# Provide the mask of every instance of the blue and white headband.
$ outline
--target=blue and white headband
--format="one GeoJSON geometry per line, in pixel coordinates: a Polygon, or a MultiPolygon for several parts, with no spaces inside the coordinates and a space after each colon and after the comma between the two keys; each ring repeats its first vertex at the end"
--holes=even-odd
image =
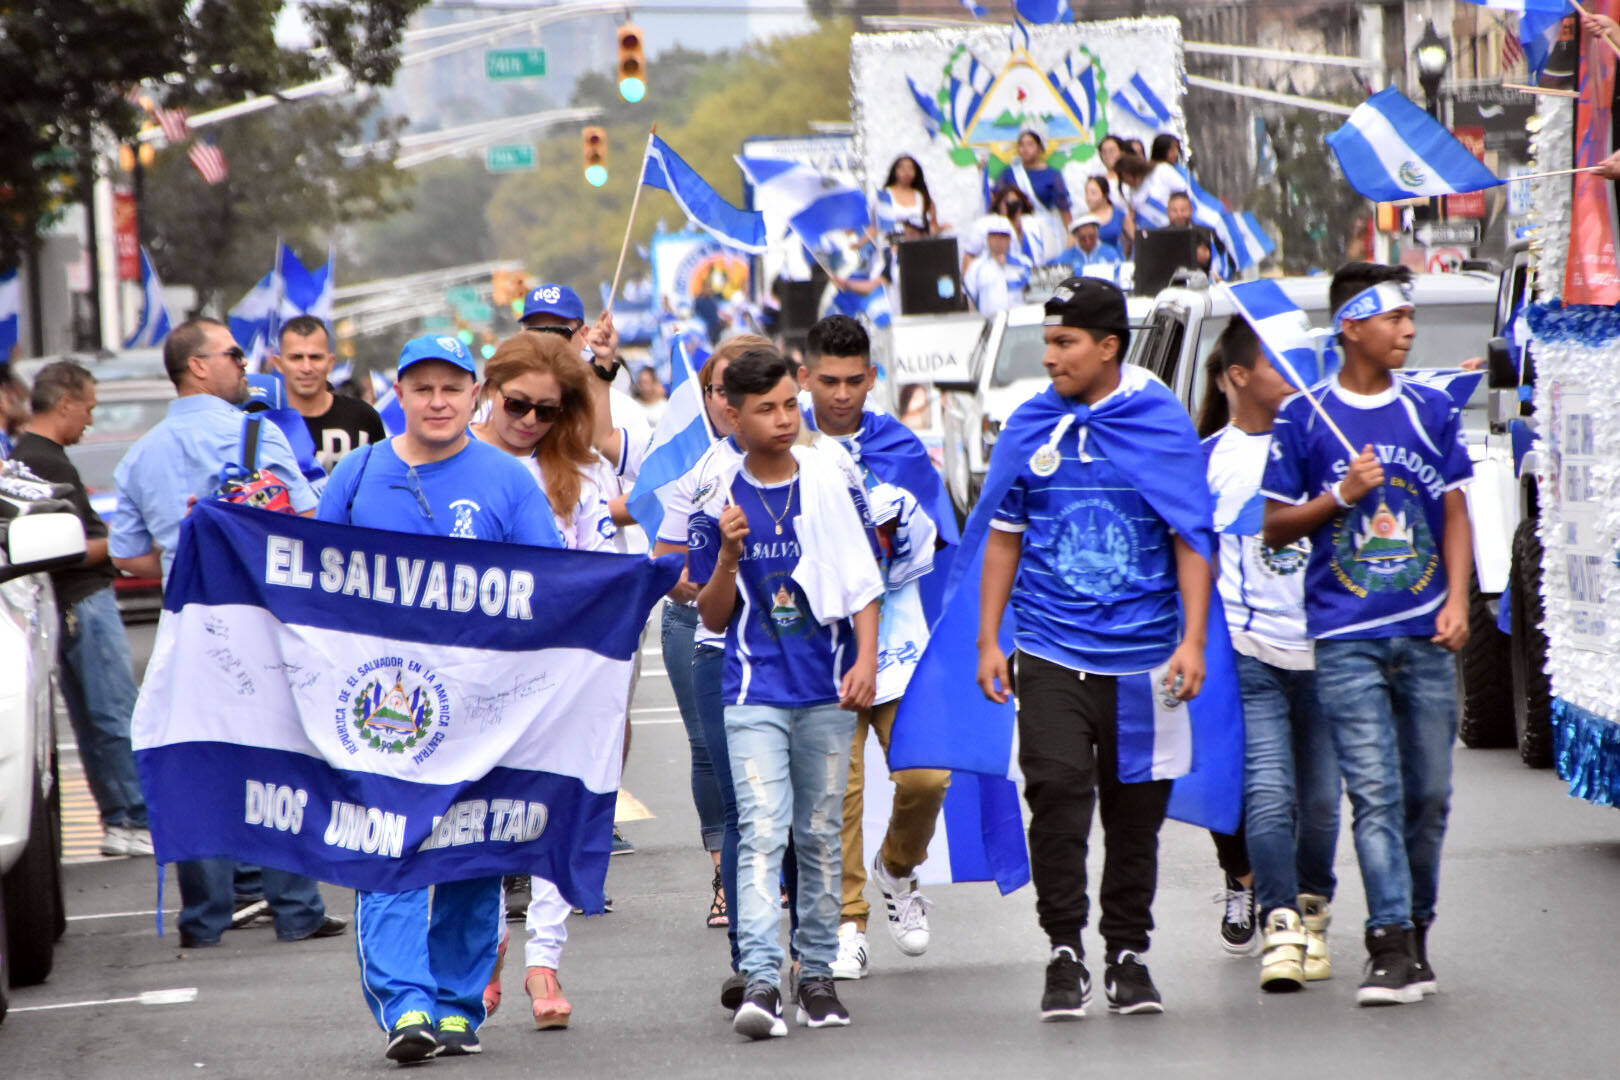
{"type": "Polygon", "coordinates": [[[1335,335],[1341,332],[1345,321],[1359,321],[1402,308],[1414,308],[1411,284],[1394,281],[1384,281],[1363,290],[1347,301],[1333,314],[1332,331],[1335,335]]]}

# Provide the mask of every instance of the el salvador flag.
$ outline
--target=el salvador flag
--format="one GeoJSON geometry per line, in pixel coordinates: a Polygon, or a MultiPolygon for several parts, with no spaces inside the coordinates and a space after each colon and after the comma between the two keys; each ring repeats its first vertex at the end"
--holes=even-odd
{"type": "Polygon", "coordinates": [[[1284,292],[1274,279],[1261,279],[1256,281],[1222,285],[1242,316],[1253,327],[1274,367],[1298,390],[1303,391],[1334,372],[1323,369],[1317,346],[1317,339],[1304,312],[1284,292]]]}
{"type": "Polygon", "coordinates": [[[171,328],[170,317],[165,301],[162,284],[156,273],[147,250],[143,245],[140,250],[140,262],[142,278],[143,306],[139,323],[122,346],[127,349],[155,346],[162,342],[171,328]]]}
{"type": "MultiPolygon", "coordinates": [[[[280,267],[283,290],[279,311],[281,323],[299,315],[310,315],[330,324],[334,307],[335,291],[335,259],[330,253],[327,263],[319,269],[312,271],[306,268],[295,252],[285,244],[281,244],[280,267]]],[[[279,334],[279,323],[274,329],[279,334]]]]}
{"type": "Polygon", "coordinates": [[[1440,123],[1392,86],[1375,94],[1351,113],[1343,127],[1326,136],[1350,185],[1363,196],[1380,202],[1472,192],[1504,183],[1440,123]]]}
{"type": "Polygon", "coordinates": [[[586,911],[602,910],[631,673],[646,615],[678,578],[680,559],[579,552],[365,529],[203,500],[183,523],[152,658],[133,717],[132,736],[160,862],[223,856],[296,872],[351,889],[393,892],[449,881],[511,873],[540,874],[586,911]]]}
{"type": "Polygon", "coordinates": [[[735,160],[752,186],[754,204],[765,219],[768,239],[777,239],[790,230],[808,247],[819,248],[823,237],[830,232],[866,229],[871,223],[870,209],[864,192],[821,174],[809,167],[795,162],[737,156],[735,160]]]}
{"type": "Polygon", "coordinates": [[[1139,71],[1127,83],[1112,94],[1110,99],[1114,105],[1126,112],[1144,126],[1156,131],[1166,128],[1173,118],[1170,110],[1148,84],[1139,71]]]}
{"type": "Polygon", "coordinates": [[[1445,391],[1458,409],[1466,408],[1471,398],[1482,381],[1484,370],[1442,369],[1404,369],[1399,373],[1405,380],[1445,391]]]}
{"type": "Polygon", "coordinates": [[[373,371],[369,373],[374,395],[374,406],[380,417],[387,433],[390,437],[404,433],[405,421],[402,408],[398,400],[394,382],[381,372],[373,371]]]}
{"type": "MultiPolygon", "coordinates": [[[[898,711],[888,761],[892,769],[927,767],[953,769],[953,787],[966,774],[976,774],[984,807],[985,847],[1004,893],[1028,880],[1027,853],[1020,830],[1015,859],[1009,849],[1010,832],[1021,829],[1015,785],[1015,706],[991,703],[976,686],[980,583],[990,518],[1031,456],[1043,446],[1062,417],[1073,414],[1092,440],[1153,508],[1210,566],[1213,592],[1215,541],[1202,452],[1184,408],[1163,384],[1141,367],[1124,366],[1121,389],[1095,410],[1061,397],[1050,387],[1015,411],[997,441],[982,494],[968,522],[946,588],[945,607],[898,711]]],[[[1204,690],[1191,703],[1166,710],[1157,691],[1158,672],[1119,677],[1119,772],[1125,782],[1176,778],[1169,810],[1172,817],[1227,834],[1235,830],[1241,817],[1244,738],[1235,664],[1220,602],[1210,603],[1204,690]]],[[[1002,625],[1002,645],[1011,657],[1015,620],[1010,607],[1002,625]]]]}
{"type": "Polygon", "coordinates": [[[768,243],[764,220],[761,214],[736,208],[719,195],[706,180],[656,135],[651,135],[641,181],[645,185],[666,190],[673,196],[689,220],[727,246],[757,254],[767,251],[768,243]]]}
{"type": "Polygon", "coordinates": [[[714,441],[697,373],[707,359],[708,352],[693,347],[683,338],[677,340],[671,359],[671,389],[665,411],[655,431],[652,443],[627,501],[627,508],[650,536],[656,536],[664,515],[661,493],[693,468],[714,441]]]}
{"type": "Polygon", "coordinates": [[[256,367],[265,356],[280,309],[283,290],[280,267],[265,275],[228,313],[228,322],[233,336],[247,353],[250,367],[256,367]]]}
{"type": "Polygon", "coordinates": [[[0,274],[0,363],[7,363],[20,338],[21,291],[19,269],[15,267],[0,274]]]}

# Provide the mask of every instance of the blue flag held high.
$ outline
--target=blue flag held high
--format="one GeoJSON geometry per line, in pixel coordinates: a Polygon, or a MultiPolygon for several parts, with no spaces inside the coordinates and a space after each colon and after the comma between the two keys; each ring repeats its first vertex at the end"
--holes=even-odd
{"type": "MultiPolygon", "coordinates": [[[[1091,440],[1166,523],[1210,564],[1213,581],[1215,541],[1211,500],[1204,478],[1203,455],[1184,408],[1164,385],[1142,368],[1125,365],[1120,390],[1093,409],[1061,397],[1050,387],[1015,411],[996,443],[983,493],[969,521],[946,588],[945,608],[900,708],[889,751],[891,768],[933,767],[978,774],[982,790],[1013,792],[1015,707],[991,703],[976,686],[980,580],[989,521],[1027,462],[1065,419],[1085,426],[1091,440]]],[[[1152,673],[1119,677],[1119,771],[1125,782],[1175,778],[1169,815],[1222,833],[1235,830],[1242,812],[1243,724],[1233,656],[1220,602],[1210,604],[1205,686],[1194,701],[1166,709],[1152,673]]],[[[1024,867],[1002,867],[996,877],[1005,892],[1015,888],[1020,869],[1027,878],[1027,854],[1024,867]]],[[[1002,626],[1003,645],[1011,656],[1015,619],[1010,608],[1002,626]]]]}
{"type": "Polygon", "coordinates": [[[763,216],[758,213],[739,209],[720,196],[706,180],[655,134],[650,136],[641,183],[670,193],[692,223],[708,232],[723,244],[736,249],[757,254],[767,251],[768,241],[763,216]]]}
{"type": "Polygon", "coordinates": [[[714,438],[697,374],[710,354],[680,338],[671,352],[671,386],[667,404],[627,502],[627,508],[650,536],[656,537],[664,516],[663,493],[694,467],[712,445],[714,438]]]}
{"type": "Polygon", "coordinates": [[[127,349],[156,346],[162,342],[171,329],[171,322],[164,296],[162,283],[158,277],[147,250],[143,245],[140,249],[143,303],[139,322],[122,346],[127,349]]]}
{"type": "Polygon", "coordinates": [[[680,562],[371,530],[203,500],[183,524],[154,651],[133,719],[133,740],[160,862],[226,856],[365,891],[396,892],[438,883],[511,873],[542,874],[578,907],[602,911],[631,671],[646,615],[678,578],[680,562]]]}
{"type": "Polygon", "coordinates": [[[1388,202],[1417,197],[1432,197],[1477,191],[1503,183],[1441,123],[1393,87],[1388,87],[1355,108],[1342,127],[1325,138],[1352,188],[1369,199],[1388,202]]]}

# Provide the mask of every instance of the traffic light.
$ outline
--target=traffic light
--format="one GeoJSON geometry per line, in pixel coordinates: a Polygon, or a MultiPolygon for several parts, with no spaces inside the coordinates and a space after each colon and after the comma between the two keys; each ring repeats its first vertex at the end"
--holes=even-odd
{"type": "Polygon", "coordinates": [[[498,306],[507,306],[516,301],[521,301],[527,291],[526,275],[523,271],[507,270],[495,270],[492,274],[493,303],[498,306]]]}
{"type": "Polygon", "coordinates": [[[584,176],[588,183],[595,187],[603,187],[608,179],[607,162],[607,142],[605,130],[598,126],[587,126],[583,131],[584,176]]]}
{"type": "Polygon", "coordinates": [[[644,98],[647,90],[643,33],[637,25],[627,23],[618,29],[618,70],[619,88],[621,95],[627,102],[638,103],[644,98]]]}

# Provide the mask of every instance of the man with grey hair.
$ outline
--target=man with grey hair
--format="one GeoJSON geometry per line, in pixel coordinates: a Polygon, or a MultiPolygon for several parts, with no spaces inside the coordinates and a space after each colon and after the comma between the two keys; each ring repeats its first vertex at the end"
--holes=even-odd
{"type": "Polygon", "coordinates": [[[108,526],[90,506],[88,492],[64,449],[79,442],[92,421],[97,402],[96,381],[86,368],[66,359],[46,365],[36,374],[31,391],[31,414],[12,455],[42,479],[71,488],[69,498],[83,523],[88,546],[83,563],[50,574],[63,627],[59,639],[61,685],[86,777],[99,809],[104,832],[100,851],[107,856],[149,856],[153,854],[145,803],[131,747],[131,717],[137,695],[130,650],[112,586],[117,574],[108,556],[108,526]]]}

